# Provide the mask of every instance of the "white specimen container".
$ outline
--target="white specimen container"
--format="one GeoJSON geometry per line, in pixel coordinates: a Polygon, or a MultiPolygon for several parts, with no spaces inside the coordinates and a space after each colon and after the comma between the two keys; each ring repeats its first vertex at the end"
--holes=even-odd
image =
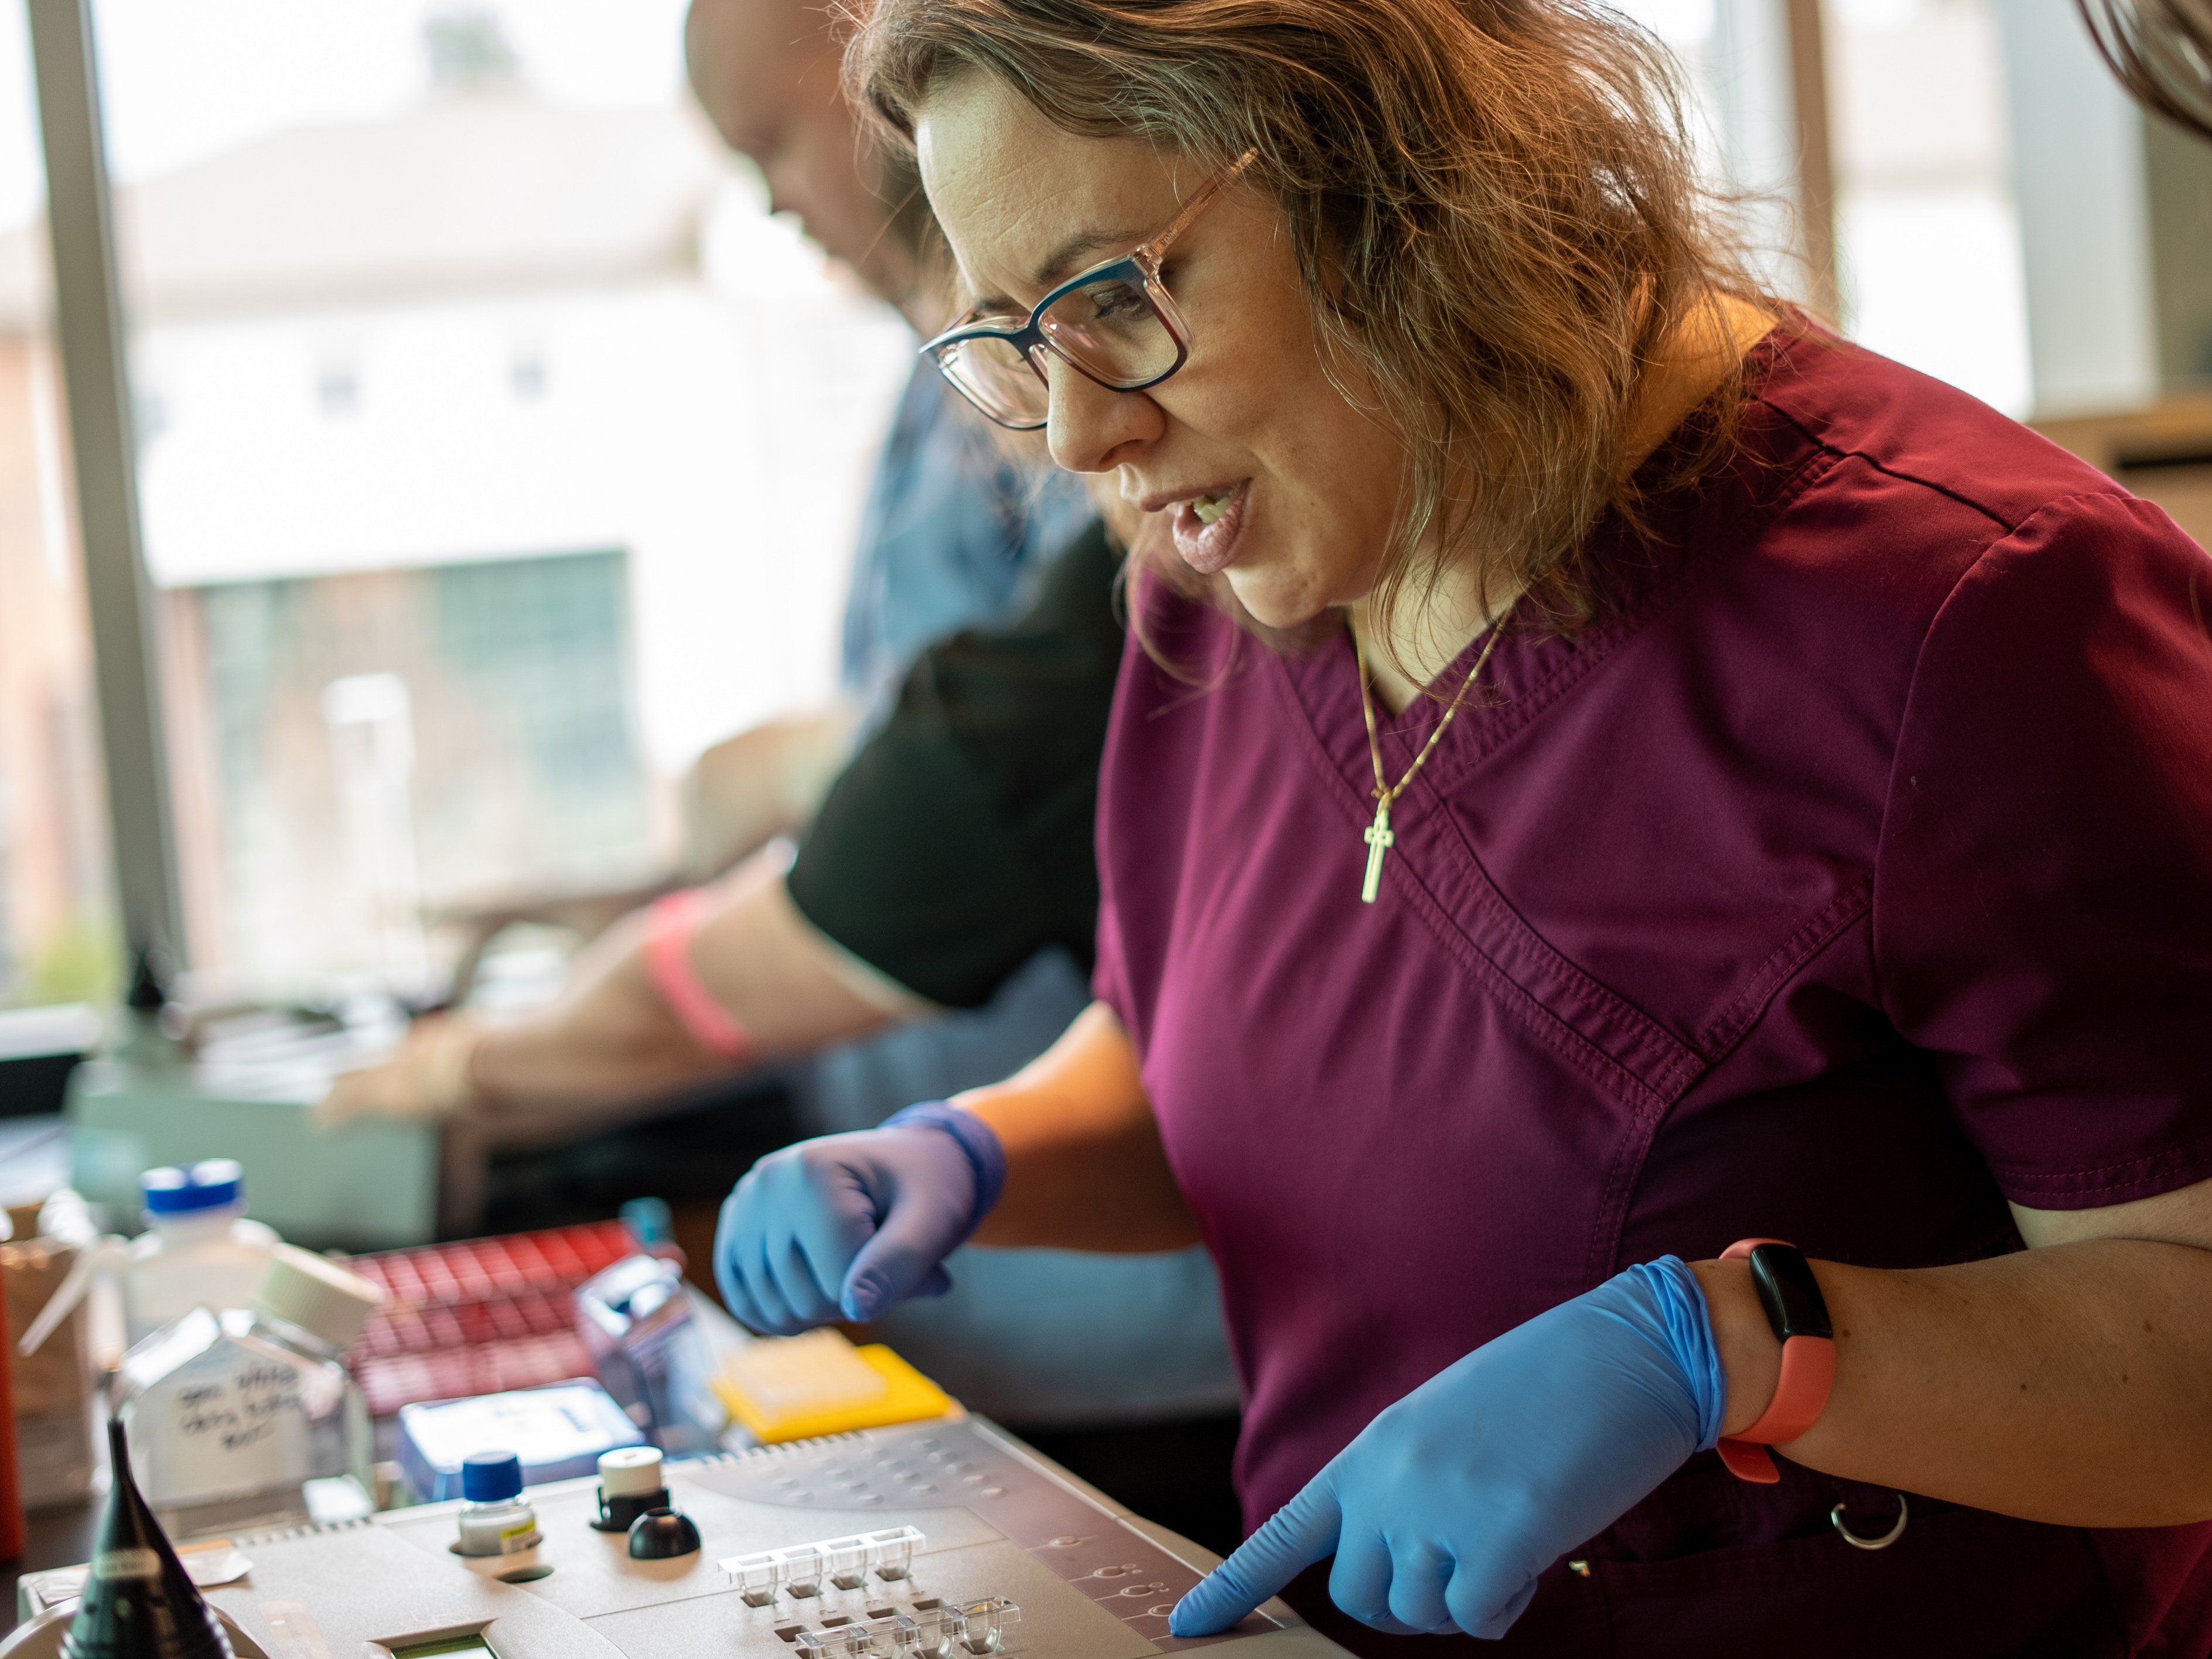
{"type": "Polygon", "coordinates": [[[306,1519],[332,1521],[369,1511],[371,1432],[362,1396],[341,1360],[382,1299],[377,1287],[319,1256],[277,1244],[250,1310],[197,1307],[129,1351],[118,1379],[116,1404],[126,1428],[142,1492],[173,1534],[306,1519]]]}

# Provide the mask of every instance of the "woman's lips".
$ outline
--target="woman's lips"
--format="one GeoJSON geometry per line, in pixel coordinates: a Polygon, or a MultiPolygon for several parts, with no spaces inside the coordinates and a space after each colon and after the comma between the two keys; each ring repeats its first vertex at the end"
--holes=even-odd
{"type": "Polygon", "coordinates": [[[1177,554],[1192,570],[1208,576],[1224,568],[1234,560],[1246,515],[1249,493],[1249,479],[1237,485],[1226,504],[1209,525],[1201,519],[1193,501],[1180,502],[1173,510],[1171,522],[1173,538],[1177,554]]]}

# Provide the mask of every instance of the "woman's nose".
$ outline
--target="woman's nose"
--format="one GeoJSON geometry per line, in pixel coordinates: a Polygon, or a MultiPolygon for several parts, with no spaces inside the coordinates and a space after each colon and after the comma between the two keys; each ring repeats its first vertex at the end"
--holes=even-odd
{"type": "Polygon", "coordinates": [[[1158,437],[1164,422],[1158,405],[1142,392],[1117,392],[1098,384],[1048,351],[1042,354],[1049,394],[1047,436],[1053,459],[1065,471],[1086,473],[1108,471],[1131,458],[1130,450],[1158,437]]]}

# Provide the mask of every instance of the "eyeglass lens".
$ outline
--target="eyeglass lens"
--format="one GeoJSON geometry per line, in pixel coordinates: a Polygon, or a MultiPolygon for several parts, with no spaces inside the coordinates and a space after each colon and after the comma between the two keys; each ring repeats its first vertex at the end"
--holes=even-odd
{"type": "MultiPolygon", "coordinates": [[[[1036,320],[1054,347],[1092,378],[1115,389],[1143,386],[1158,379],[1176,366],[1178,342],[1139,282],[1126,276],[1105,276],[1061,295],[1036,320]]],[[[1048,410],[1047,386],[1009,341],[978,337],[957,343],[947,354],[944,368],[995,416],[1041,422],[1048,410]]]]}

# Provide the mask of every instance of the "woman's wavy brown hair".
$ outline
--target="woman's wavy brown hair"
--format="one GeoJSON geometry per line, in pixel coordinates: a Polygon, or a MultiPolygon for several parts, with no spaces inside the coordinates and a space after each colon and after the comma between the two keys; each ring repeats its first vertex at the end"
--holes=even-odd
{"type": "MultiPolygon", "coordinates": [[[[1607,506],[1637,517],[1639,498],[1625,462],[1625,420],[1643,372],[1680,325],[1724,293],[1760,297],[1697,177],[1677,65],[1662,44],[1595,0],[851,0],[848,90],[905,144],[932,92],[968,70],[997,76],[1058,128],[1080,136],[1134,136],[1210,162],[1258,152],[1246,179],[1277,200],[1287,220],[1326,362],[1338,385],[1405,435],[1409,470],[1376,595],[1383,613],[1451,562],[1478,556],[1487,592],[1522,591],[1521,622],[1570,629],[1593,616],[1600,599],[1580,550],[1607,506]]],[[[1731,447],[1741,386],[1733,380],[1705,404],[1669,484],[1700,473],[1731,447]]],[[[1180,586],[1194,580],[1172,556],[1153,563],[1180,586]]]]}

